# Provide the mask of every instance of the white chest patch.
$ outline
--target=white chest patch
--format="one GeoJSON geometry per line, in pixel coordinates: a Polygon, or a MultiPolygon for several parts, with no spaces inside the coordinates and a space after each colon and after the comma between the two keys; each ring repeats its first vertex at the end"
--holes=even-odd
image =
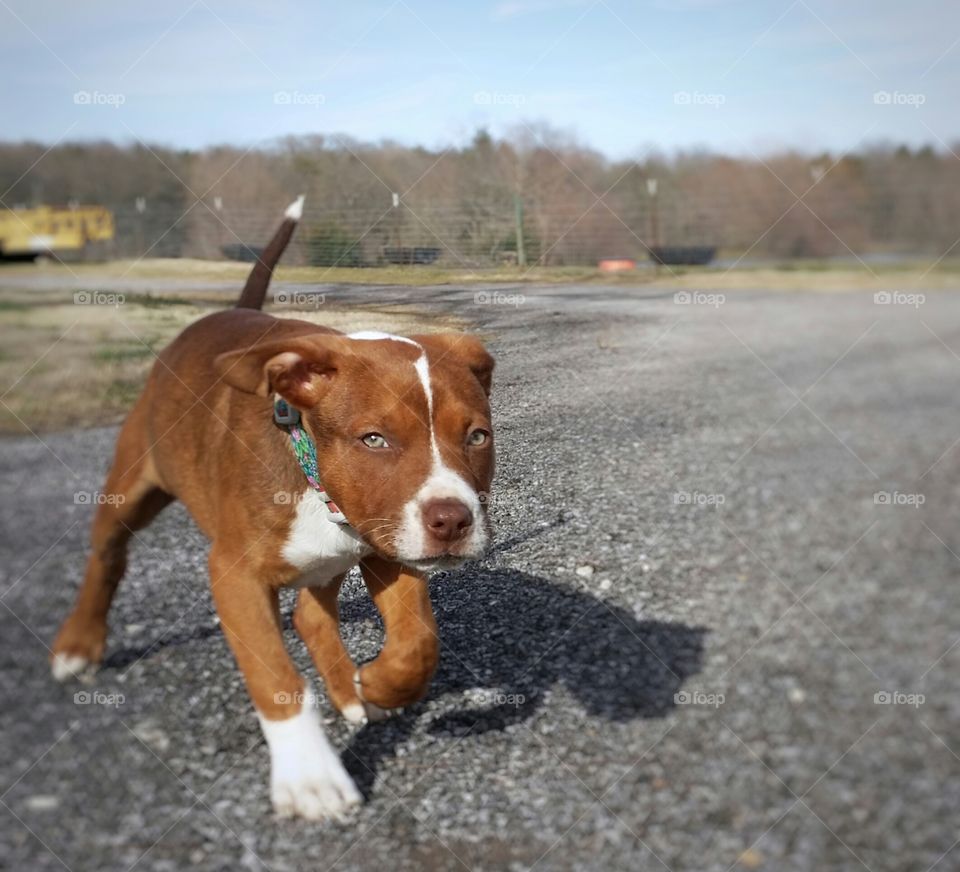
{"type": "Polygon", "coordinates": [[[296,514],[281,552],[284,559],[301,571],[301,575],[287,586],[304,587],[322,585],[357,565],[361,558],[369,554],[372,550],[351,527],[333,522],[329,518],[325,504],[317,491],[307,488],[298,501],[296,514]]]}

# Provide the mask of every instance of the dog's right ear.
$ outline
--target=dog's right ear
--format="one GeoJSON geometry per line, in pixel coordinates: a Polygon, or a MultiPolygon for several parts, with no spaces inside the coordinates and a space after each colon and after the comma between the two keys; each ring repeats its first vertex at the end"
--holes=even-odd
{"type": "Polygon", "coordinates": [[[219,354],[213,362],[219,378],[236,389],[263,397],[277,393],[297,409],[306,409],[315,405],[326,391],[336,374],[338,358],[336,336],[312,336],[265,342],[246,348],[219,354]]]}

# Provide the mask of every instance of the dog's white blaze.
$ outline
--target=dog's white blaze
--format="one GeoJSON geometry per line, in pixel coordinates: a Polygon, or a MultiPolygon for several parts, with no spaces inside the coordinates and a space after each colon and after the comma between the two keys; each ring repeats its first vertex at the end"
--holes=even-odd
{"type": "Polygon", "coordinates": [[[391,340],[406,343],[414,346],[422,350],[422,346],[413,340],[405,337],[378,331],[360,331],[346,335],[349,339],[373,341],[380,340],[391,340]]]}
{"type": "Polygon", "coordinates": [[[269,750],[271,759],[271,797],[275,810],[282,815],[297,815],[316,820],[341,816],[361,801],[360,794],[325,734],[317,711],[312,702],[312,694],[305,694],[311,701],[304,704],[298,714],[286,720],[270,720],[257,712],[269,750]]]}
{"type": "Polygon", "coordinates": [[[422,352],[414,365],[426,395],[432,460],[431,470],[426,480],[403,510],[403,522],[397,536],[398,552],[404,558],[414,560],[423,558],[425,550],[425,532],[421,508],[433,499],[450,498],[458,500],[467,506],[476,521],[465,544],[465,554],[476,554],[485,547],[487,535],[481,520],[481,507],[478,495],[464,479],[444,463],[441,456],[435,434],[433,395],[429,364],[426,353],[422,352]]]}
{"type": "Polygon", "coordinates": [[[441,461],[435,435],[433,420],[433,396],[430,378],[429,364],[425,353],[421,353],[414,365],[424,391],[426,396],[428,411],[428,420],[432,457],[435,464],[441,461]]]}
{"type": "Polygon", "coordinates": [[[475,520],[468,539],[464,546],[464,554],[477,554],[486,546],[488,535],[481,520],[482,510],[478,494],[463,478],[443,462],[435,435],[432,385],[428,358],[422,346],[410,338],[374,331],[365,331],[349,334],[347,338],[363,340],[393,340],[416,346],[421,352],[414,366],[426,396],[432,463],[428,477],[402,510],[402,521],[396,537],[397,552],[401,559],[420,560],[425,556],[426,537],[421,509],[429,500],[447,498],[459,500],[467,506],[475,520]]]}
{"type": "Polygon", "coordinates": [[[297,501],[296,514],[281,552],[284,559],[301,571],[301,576],[292,581],[289,586],[301,587],[322,585],[353,567],[372,550],[352,527],[335,523],[330,520],[326,506],[319,493],[308,487],[297,501]]]}

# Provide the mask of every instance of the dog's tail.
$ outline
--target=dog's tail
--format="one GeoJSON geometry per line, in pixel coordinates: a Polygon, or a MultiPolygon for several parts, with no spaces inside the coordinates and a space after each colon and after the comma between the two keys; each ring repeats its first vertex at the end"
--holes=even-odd
{"type": "Polygon", "coordinates": [[[257,260],[246,282],[236,306],[238,308],[261,309],[273,271],[289,242],[302,215],[305,196],[301,194],[285,211],[283,221],[275,234],[257,260]]]}

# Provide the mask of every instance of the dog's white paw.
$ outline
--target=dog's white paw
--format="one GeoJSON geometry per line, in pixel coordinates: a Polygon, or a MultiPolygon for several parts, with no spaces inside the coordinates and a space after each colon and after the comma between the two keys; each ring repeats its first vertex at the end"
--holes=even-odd
{"type": "Polygon", "coordinates": [[[85,684],[91,684],[94,680],[98,665],[90,661],[81,655],[55,654],[51,662],[51,672],[54,679],[59,682],[77,680],[85,684]]]}
{"type": "Polygon", "coordinates": [[[403,710],[399,708],[389,709],[384,709],[370,702],[364,702],[365,712],[367,720],[371,722],[376,722],[385,720],[397,714],[403,710]]]}
{"type": "Polygon", "coordinates": [[[276,812],[282,816],[299,816],[312,820],[341,819],[353,808],[361,803],[362,797],[324,733],[316,710],[308,704],[295,717],[280,721],[272,721],[259,716],[271,755],[271,798],[276,812]]]}
{"type": "Polygon", "coordinates": [[[402,709],[384,709],[374,704],[367,702],[357,702],[347,705],[341,712],[342,716],[350,723],[359,726],[374,722],[382,721],[397,714],[402,709]]]}
{"type": "Polygon", "coordinates": [[[401,712],[403,708],[385,709],[363,699],[363,688],[360,673],[362,667],[356,669],[353,676],[353,682],[355,691],[361,702],[346,707],[351,710],[351,714],[347,715],[347,708],[343,713],[348,720],[355,723],[362,723],[383,721],[401,712]],[[363,715],[363,720],[354,720],[360,716],[358,709],[362,705],[363,715]]]}
{"type": "Polygon", "coordinates": [[[352,780],[343,768],[339,758],[333,755],[334,765],[309,767],[296,773],[281,773],[271,776],[271,798],[275,811],[281,816],[299,816],[310,820],[343,819],[351,809],[359,805],[362,799],[352,780]]]}
{"type": "Polygon", "coordinates": [[[345,720],[352,724],[360,726],[366,724],[368,720],[367,713],[362,703],[358,702],[354,702],[349,704],[342,709],[341,713],[345,720]]]}

